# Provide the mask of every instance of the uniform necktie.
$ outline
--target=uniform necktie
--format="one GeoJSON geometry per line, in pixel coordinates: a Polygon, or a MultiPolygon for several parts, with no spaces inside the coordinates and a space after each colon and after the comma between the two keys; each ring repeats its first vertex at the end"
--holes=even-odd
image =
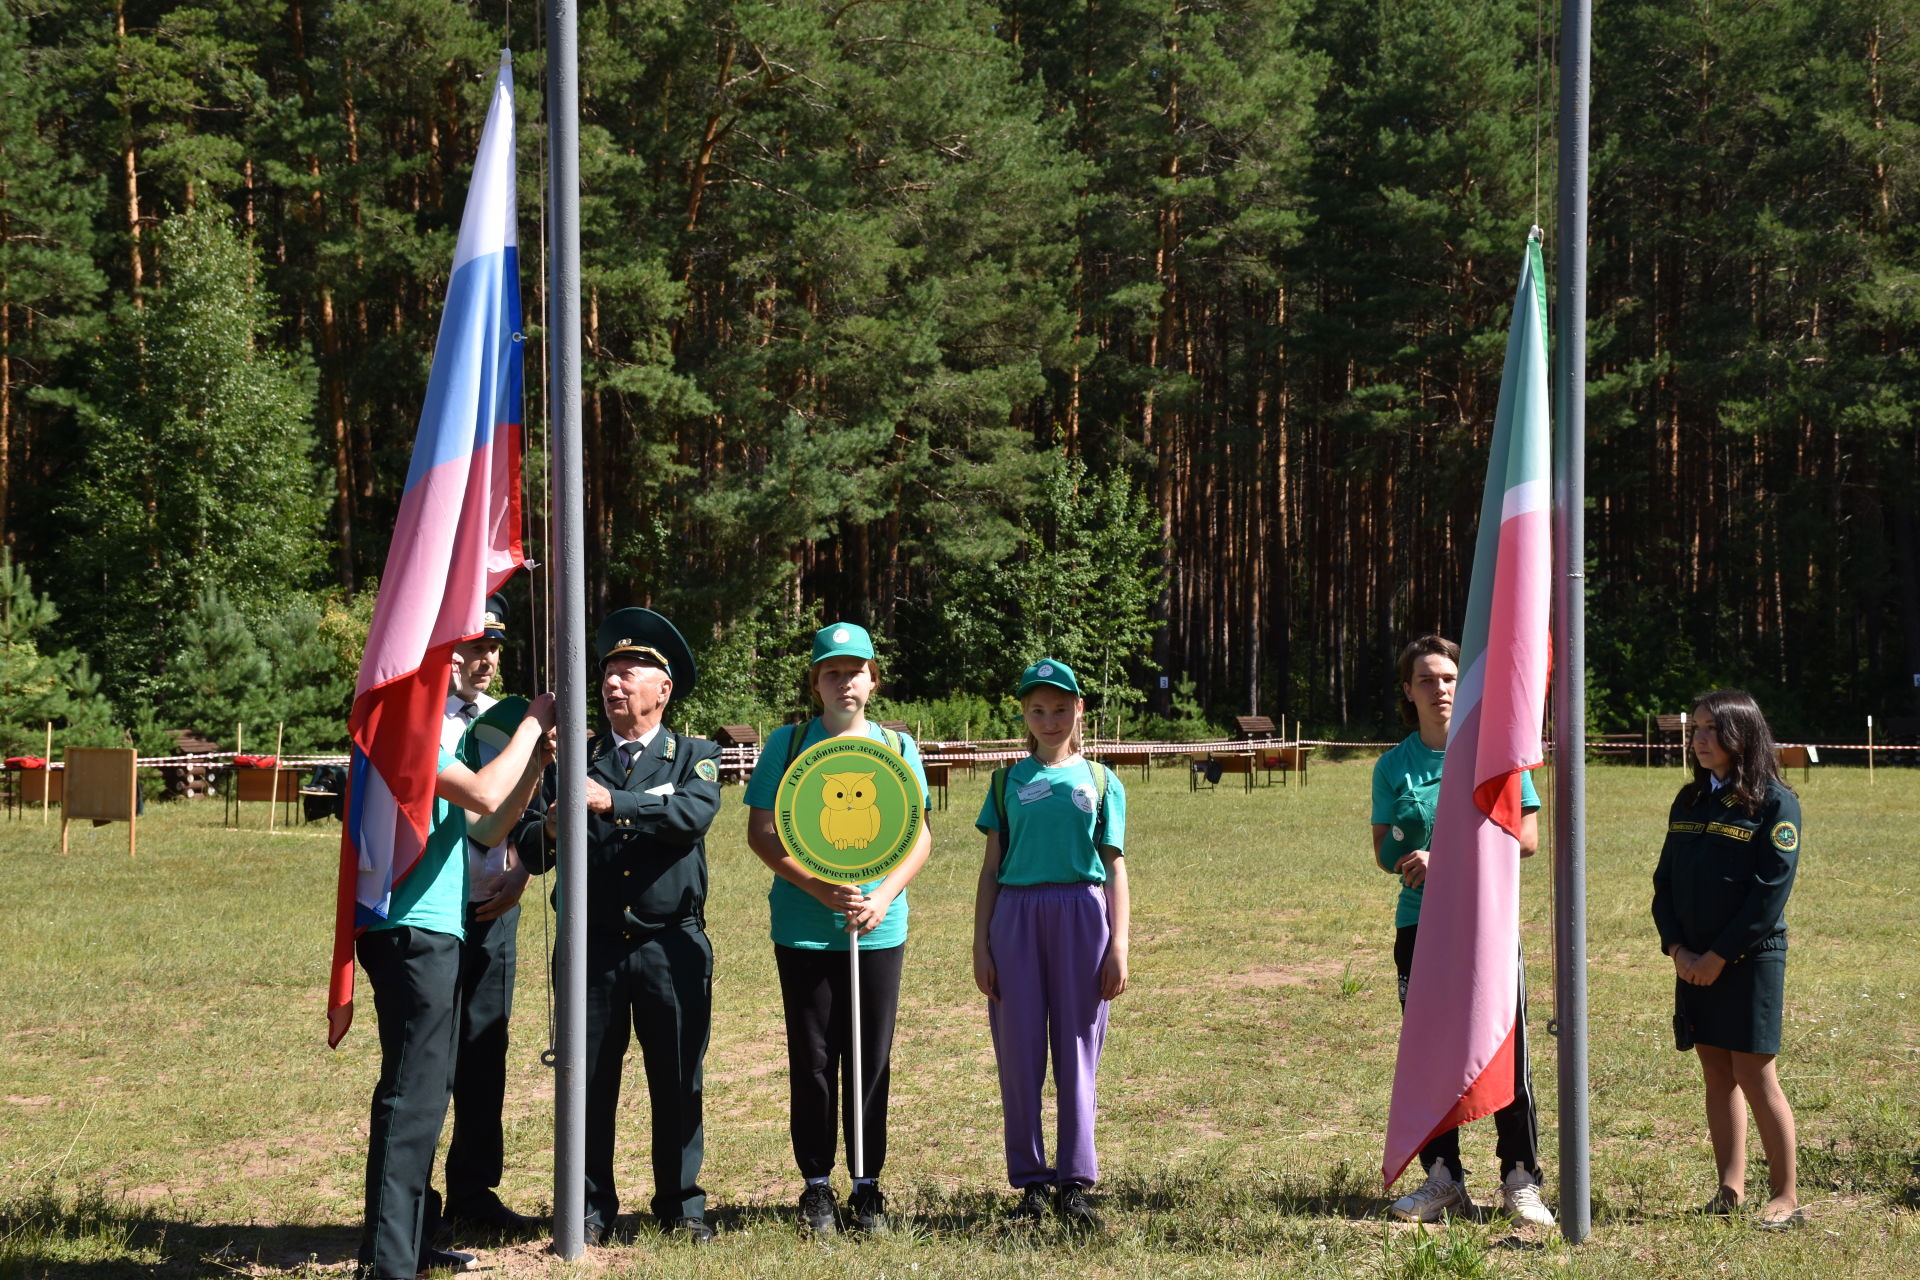
{"type": "Polygon", "coordinates": [[[618,756],[620,767],[623,773],[629,771],[631,767],[633,747],[627,744],[623,744],[618,749],[618,756]]]}
{"type": "Polygon", "coordinates": [[[473,722],[477,713],[477,705],[473,702],[463,702],[458,714],[463,721],[469,724],[473,722]]]}

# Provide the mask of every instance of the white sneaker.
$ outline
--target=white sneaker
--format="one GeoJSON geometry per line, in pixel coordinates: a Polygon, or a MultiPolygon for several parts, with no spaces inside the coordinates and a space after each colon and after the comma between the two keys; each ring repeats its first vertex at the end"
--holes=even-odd
{"type": "Polygon", "coordinates": [[[1554,1216],[1541,1197],[1540,1190],[1541,1183],[1537,1174],[1531,1174],[1517,1165],[1504,1178],[1498,1194],[1499,1210],[1519,1223],[1541,1227],[1552,1227],[1555,1222],[1554,1216]]]}
{"type": "Polygon", "coordinates": [[[1388,1211],[1398,1220],[1414,1222],[1432,1222],[1441,1220],[1449,1209],[1461,1215],[1471,1211],[1472,1204],[1462,1183],[1454,1178],[1444,1161],[1436,1161],[1423,1184],[1412,1193],[1394,1202],[1388,1211]]]}

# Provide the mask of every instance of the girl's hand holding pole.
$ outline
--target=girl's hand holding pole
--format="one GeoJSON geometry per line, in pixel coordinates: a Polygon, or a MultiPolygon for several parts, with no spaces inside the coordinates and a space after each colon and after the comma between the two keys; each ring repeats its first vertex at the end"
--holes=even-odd
{"type": "Polygon", "coordinates": [[[884,921],[894,895],[886,890],[884,884],[871,895],[863,894],[857,906],[847,913],[846,923],[849,930],[862,935],[870,933],[884,921]]]}
{"type": "Polygon", "coordinates": [[[814,898],[831,911],[851,916],[863,902],[865,896],[859,884],[839,884],[814,877],[805,887],[814,898]]]}

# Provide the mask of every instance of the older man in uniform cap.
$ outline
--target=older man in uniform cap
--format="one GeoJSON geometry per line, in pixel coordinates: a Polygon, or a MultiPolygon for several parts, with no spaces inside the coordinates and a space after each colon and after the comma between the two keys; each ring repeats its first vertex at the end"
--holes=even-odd
{"type": "MultiPolygon", "coordinates": [[[[530,877],[508,841],[489,849],[469,841],[467,850],[469,894],[460,964],[459,1037],[453,1087],[453,1133],[446,1161],[445,1219],[470,1230],[521,1233],[539,1227],[539,1222],[510,1210],[497,1195],[504,1168],[503,1109],[510,1019],[516,971],[519,900],[530,877]]],[[[486,692],[498,674],[505,629],[506,601],[497,593],[486,600],[481,635],[455,647],[442,729],[442,748],[455,755],[467,728],[498,701],[486,692]]]]}
{"type": "MultiPolygon", "coordinates": [[[[606,618],[595,637],[608,730],[592,740],[587,774],[587,950],[585,1195],[587,1241],[596,1243],[612,1230],[619,1203],[613,1176],[614,1121],[630,1027],[641,1048],[650,1096],[654,1195],[650,1206],[663,1231],[697,1242],[712,1239],[698,1176],[703,1157],[702,1068],[710,1032],[712,951],[703,927],[708,878],[704,839],[720,805],[717,745],[675,733],[662,724],[670,699],[691,694],[697,673],[691,652],[669,620],[649,610],[629,607],[606,618]]],[[[516,831],[515,843],[534,870],[552,865],[555,834],[552,781],[516,831]]]]}

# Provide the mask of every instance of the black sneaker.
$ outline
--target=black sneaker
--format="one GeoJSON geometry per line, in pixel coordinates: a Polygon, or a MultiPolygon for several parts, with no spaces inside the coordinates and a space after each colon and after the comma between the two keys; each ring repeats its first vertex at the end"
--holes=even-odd
{"type": "Polygon", "coordinates": [[[832,1186],[826,1183],[808,1184],[799,1198],[798,1207],[799,1224],[802,1230],[817,1236],[834,1235],[838,1229],[837,1198],[832,1186]]]}
{"type": "Polygon", "coordinates": [[[1105,1226],[1103,1220],[1087,1200],[1087,1188],[1078,1184],[1063,1184],[1058,1189],[1057,1210],[1064,1223],[1074,1230],[1099,1231],[1105,1226]]]}
{"type": "Polygon", "coordinates": [[[1040,1224],[1048,1213],[1050,1199],[1048,1185],[1043,1183],[1035,1183],[1024,1187],[1021,1192],[1021,1198],[1009,1214],[1010,1222],[1023,1226],[1040,1224]]]}
{"type": "Polygon", "coordinates": [[[855,1185],[849,1200],[850,1225],[853,1230],[870,1234],[884,1233],[889,1229],[889,1223],[885,1210],[885,1198],[874,1181],[855,1185]]]}

